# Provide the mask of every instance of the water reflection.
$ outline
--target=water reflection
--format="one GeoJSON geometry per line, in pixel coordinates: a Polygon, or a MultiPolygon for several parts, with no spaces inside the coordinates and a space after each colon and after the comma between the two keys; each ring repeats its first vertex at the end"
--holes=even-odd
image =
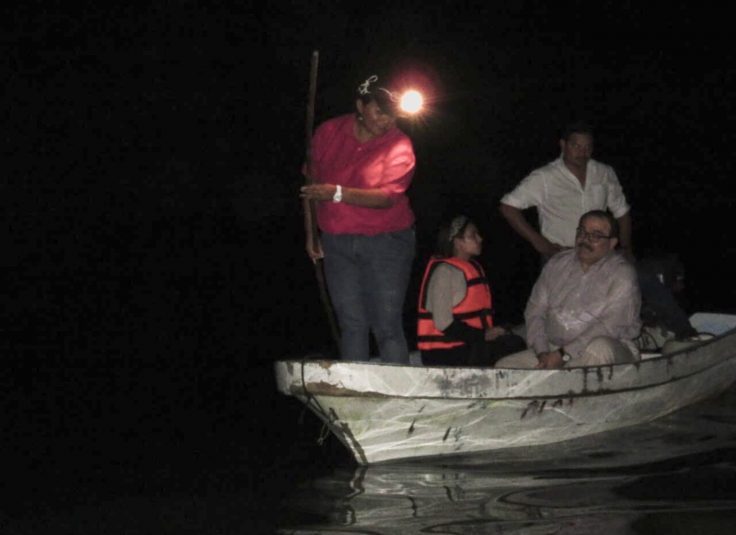
{"type": "Polygon", "coordinates": [[[557,445],[509,450],[431,462],[422,461],[338,470],[304,484],[284,503],[280,534],[353,533],[393,534],[431,533],[454,534],[502,534],[679,533],[691,528],[706,533],[733,533],[736,525],[736,430],[736,396],[732,391],[717,400],[695,406],[656,422],[557,445]]]}

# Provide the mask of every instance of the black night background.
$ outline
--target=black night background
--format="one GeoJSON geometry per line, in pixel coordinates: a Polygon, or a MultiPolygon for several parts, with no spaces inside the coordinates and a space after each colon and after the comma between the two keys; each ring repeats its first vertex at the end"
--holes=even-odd
{"type": "Polygon", "coordinates": [[[431,110],[421,121],[403,125],[415,144],[418,168],[409,194],[417,219],[418,255],[406,306],[406,331],[412,337],[418,277],[432,248],[434,231],[442,216],[462,211],[474,217],[485,237],[483,261],[493,287],[497,319],[517,323],[538,268],[535,254],[498,215],[498,200],[532,169],[557,157],[559,128],[574,118],[587,118],[597,126],[595,158],[614,166],[632,207],[636,255],[675,252],[685,265],[687,310],[734,312],[733,162],[736,71],[731,24],[724,10],[693,2],[413,2],[200,2],[183,0],[145,3],[28,1],[2,7],[4,86],[2,209],[3,218],[2,413],[0,530],[9,533],[114,533],[102,519],[105,502],[125,500],[151,532],[245,533],[266,525],[290,486],[323,467],[353,462],[337,443],[316,444],[320,425],[292,399],[276,394],[271,366],[275,359],[334,350],[312,267],[304,252],[299,169],[305,153],[305,123],[310,55],[320,50],[315,122],[352,110],[355,85],[379,68],[419,71],[432,88],[431,110]],[[165,501],[170,517],[156,508],[165,501]]]}

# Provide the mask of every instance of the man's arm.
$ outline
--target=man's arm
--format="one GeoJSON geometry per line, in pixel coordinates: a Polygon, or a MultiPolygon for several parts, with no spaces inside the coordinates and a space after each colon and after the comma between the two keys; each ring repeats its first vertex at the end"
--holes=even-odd
{"type": "Polygon", "coordinates": [[[632,220],[631,220],[630,211],[617,219],[620,234],[619,239],[619,246],[625,256],[630,260],[634,260],[632,240],[632,220]]]}
{"type": "Polygon", "coordinates": [[[546,369],[561,368],[564,364],[561,353],[556,350],[550,351],[546,330],[546,318],[549,307],[549,293],[547,276],[549,272],[549,263],[543,271],[533,288],[525,310],[525,317],[528,346],[535,351],[538,361],[536,368],[546,369]]]}
{"type": "Polygon", "coordinates": [[[549,272],[549,262],[542,270],[542,272],[533,287],[524,311],[524,318],[526,326],[526,341],[529,348],[531,348],[538,354],[548,351],[550,346],[546,330],[546,320],[550,306],[549,281],[547,276],[549,272]]]}
{"type": "Polygon", "coordinates": [[[501,203],[499,207],[500,212],[515,232],[532,245],[534,249],[542,255],[548,258],[552,256],[563,249],[560,245],[552,243],[539,233],[529,224],[521,210],[507,204],[501,203]]]}
{"type": "Polygon", "coordinates": [[[633,252],[631,211],[619,180],[613,168],[609,166],[602,166],[605,169],[604,180],[607,186],[607,204],[606,208],[611,212],[616,219],[619,225],[619,247],[624,254],[630,261],[634,261],[633,252]]]}

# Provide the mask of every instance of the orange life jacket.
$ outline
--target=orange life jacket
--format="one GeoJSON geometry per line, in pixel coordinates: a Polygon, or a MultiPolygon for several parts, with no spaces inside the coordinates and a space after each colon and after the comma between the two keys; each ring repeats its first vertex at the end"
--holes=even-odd
{"type": "Polygon", "coordinates": [[[492,295],[485,274],[480,264],[472,260],[466,261],[453,257],[451,258],[432,258],[427,266],[420,289],[418,311],[417,334],[418,350],[424,350],[445,349],[462,346],[465,342],[458,340],[452,340],[436,327],[432,318],[432,313],[426,309],[426,289],[434,269],[442,263],[447,263],[461,270],[465,277],[467,288],[466,296],[458,304],[453,307],[453,316],[455,320],[459,320],[474,328],[484,329],[493,325],[492,318],[492,295]]]}

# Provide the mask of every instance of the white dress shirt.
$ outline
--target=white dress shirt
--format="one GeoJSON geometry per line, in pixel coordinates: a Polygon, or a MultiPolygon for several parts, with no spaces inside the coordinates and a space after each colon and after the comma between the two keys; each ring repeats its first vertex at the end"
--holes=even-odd
{"type": "Polygon", "coordinates": [[[604,210],[609,209],[614,217],[618,219],[630,210],[616,174],[612,167],[591,159],[587,164],[585,188],[581,186],[580,182],[566,166],[561,158],[535,170],[519,183],[515,189],[502,197],[501,203],[523,210],[532,207],[537,207],[540,223],[541,234],[549,241],[565,247],[573,247],[575,243],[575,230],[582,215],[591,210],[597,209],[604,210]]]}

